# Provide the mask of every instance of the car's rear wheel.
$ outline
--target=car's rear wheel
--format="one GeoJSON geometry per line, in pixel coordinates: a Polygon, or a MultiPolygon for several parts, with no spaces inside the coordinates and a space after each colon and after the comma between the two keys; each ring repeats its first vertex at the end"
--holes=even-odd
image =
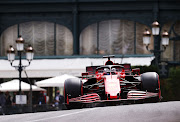
{"type": "Polygon", "coordinates": [[[74,98],[78,97],[83,94],[82,91],[83,93],[82,86],[82,81],[78,78],[69,78],[71,79],[67,79],[64,84],[64,94],[66,106],[68,109],[75,108],[79,108],[79,104],[75,105],[77,104],[73,104],[67,102],[69,101],[68,99],[74,98]]]}

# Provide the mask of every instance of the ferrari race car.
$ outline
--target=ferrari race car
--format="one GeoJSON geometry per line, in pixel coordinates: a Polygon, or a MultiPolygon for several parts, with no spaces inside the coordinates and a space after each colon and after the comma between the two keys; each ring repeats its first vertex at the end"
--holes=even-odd
{"type": "Polygon", "coordinates": [[[110,60],[111,56],[107,56],[105,57],[109,59],[108,60],[105,64],[106,65],[94,66],[87,66],[86,69],[86,73],[82,73],[82,76],[79,78],[71,78],[66,80],[64,84],[64,90],[65,104],[67,108],[72,108],[83,105],[93,103],[111,103],[118,102],[118,103],[131,101],[132,102],[139,101],[143,101],[147,99],[153,98],[153,100],[159,101],[161,97],[161,94],[159,78],[158,74],[155,72],[148,72],[141,74],[140,73],[140,68],[132,69],[130,64],[120,64],[114,63],[110,60]]]}

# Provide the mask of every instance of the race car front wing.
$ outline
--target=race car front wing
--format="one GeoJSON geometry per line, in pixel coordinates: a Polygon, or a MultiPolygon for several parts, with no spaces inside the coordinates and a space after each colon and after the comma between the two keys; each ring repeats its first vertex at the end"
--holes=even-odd
{"type": "Polygon", "coordinates": [[[109,102],[113,101],[111,102],[116,101],[116,102],[119,101],[127,101],[136,100],[140,100],[149,98],[158,97],[159,95],[160,94],[156,93],[141,91],[129,91],[127,94],[127,99],[115,99],[105,100],[101,100],[100,96],[96,93],[92,93],[84,95],[74,98],[68,99],[70,101],[67,101],[67,104],[72,103],[77,103],[75,102],[82,103],[89,103],[104,102],[109,102]]]}

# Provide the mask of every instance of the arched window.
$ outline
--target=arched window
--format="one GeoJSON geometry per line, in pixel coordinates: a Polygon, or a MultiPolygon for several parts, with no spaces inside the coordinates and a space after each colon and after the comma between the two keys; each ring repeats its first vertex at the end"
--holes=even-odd
{"type": "Polygon", "coordinates": [[[166,49],[165,52],[162,53],[162,60],[169,61],[180,61],[180,38],[179,40],[180,34],[180,19],[178,22],[177,20],[174,24],[174,20],[173,22],[169,22],[163,25],[162,29],[161,29],[162,31],[167,30],[169,33],[170,39],[169,44],[166,49]]]}
{"type": "MultiPolygon", "coordinates": [[[[30,44],[32,45],[35,51],[35,55],[38,56],[44,56],[63,55],[72,55],[73,53],[73,39],[71,31],[66,27],[61,25],[49,22],[45,22],[33,21],[32,22],[28,22],[19,24],[19,33],[24,38],[25,42],[25,47],[29,45],[30,44]]],[[[1,38],[1,56],[5,56],[6,54],[6,50],[8,49],[9,45],[13,45],[15,48],[15,40],[17,39],[18,27],[17,25],[15,25],[8,28],[2,33],[1,38]]]]}
{"type": "MultiPolygon", "coordinates": [[[[145,28],[147,28],[150,30],[147,26],[136,22],[125,20],[108,20],[106,21],[100,21],[102,22],[92,24],[87,27],[81,32],[80,39],[80,54],[84,55],[99,54],[150,54],[146,49],[144,45],[143,44],[142,38],[145,28]]],[[[151,45],[153,48],[153,43],[151,40],[151,45]]]]}

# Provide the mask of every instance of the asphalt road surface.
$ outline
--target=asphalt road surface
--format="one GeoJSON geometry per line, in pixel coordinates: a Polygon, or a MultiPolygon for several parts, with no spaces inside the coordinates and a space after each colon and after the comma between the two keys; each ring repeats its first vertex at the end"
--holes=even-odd
{"type": "Polygon", "coordinates": [[[168,102],[156,103],[136,104],[128,105],[110,106],[102,107],[86,108],[82,109],[66,110],[59,111],[45,112],[33,113],[8,115],[4,115],[0,116],[0,122],[111,122],[162,122],[180,122],[180,101],[176,101],[174,102],[168,102]]]}

